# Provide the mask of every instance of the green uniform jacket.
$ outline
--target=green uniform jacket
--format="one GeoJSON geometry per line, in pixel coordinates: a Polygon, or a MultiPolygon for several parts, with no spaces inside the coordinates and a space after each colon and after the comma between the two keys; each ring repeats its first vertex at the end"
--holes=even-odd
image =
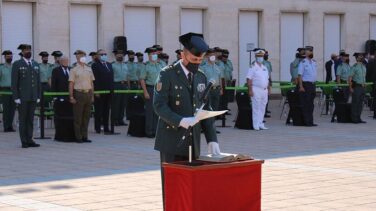
{"type": "Polygon", "coordinates": [[[11,77],[12,65],[9,66],[8,64],[0,64],[0,87],[11,87],[11,77]]]}
{"type": "Polygon", "coordinates": [[[21,59],[13,63],[12,70],[12,76],[11,87],[13,94],[13,99],[19,99],[22,101],[35,101],[40,98],[41,91],[40,74],[39,65],[35,61],[31,61],[31,67],[26,63],[24,59],[21,59]]]}
{"type": "MultiPolygon", "coordinates": [[[[207,83],[207,79],[203,73],[199,71],[193,76],[193,90],[190,86],[187,78],[181,66],[180,62],[178,62],[165,68],[161,71],[156,84],[154,94],[154,109],[159,117],[156,136],[155,149],[161,152],[175,155],[188,156],[189,154],[188,142],[186,139],[179,147],[179,143],[186,129],[178,126],[183,117],[192,117],[196,109],[198,109],[201,105],[200,99],[203,93],[207,83]]],[[[214,124],[214,119],[212,118],[202,121],[195,125],[192,130],[193,148],[194,155],[197,159],[200,153],[200,145],[201,127],[202,125],[207,142],[217,142],[216,130],[214,124]]]]}

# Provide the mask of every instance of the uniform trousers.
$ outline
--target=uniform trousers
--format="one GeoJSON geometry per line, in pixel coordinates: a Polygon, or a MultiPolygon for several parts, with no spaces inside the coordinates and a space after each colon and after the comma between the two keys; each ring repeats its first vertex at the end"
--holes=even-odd
{"type": "Polygon", "coordinates": [[[363,86],[359,84],[355,84],[353,88],[352,98],[351,107],[351,118],[352,122],[357,123],[361,121],[361,116],[365,94],[365,90],[363,86]]]}
{"type": "Polygon", "coordinates": [[[76,140],[80,140],[88,138],[88,126],[90,118],[91,112],[92,98],[92,94],[88,92],[88,93],[81,92],[77,91],[74,91],[74,98],[75,98],[77,102],[73,105],[74,127],[75,134],[76,140]]]}
{"type": "MultiPolygon", "coordinates": [[[[13,123],[15,112],[15,104],[12,95],[2,95],[1,98],[1,102],[3,105],[3,122],[4,130],[13,129],[13,123]]],[[[12,90],[8,87],[1,87],[0,90],[3,91],[10,91],[12,90]]]]}
{"type": "Polygon", "coordinates": [[[154,91],[154,86],[148,85],[147,86],[147,90],[150,97],[150,99],[146,100],[145,98],[145,134],[148,136],[154,136],[156,132],[158,117],[154,111],[153,105],[154,91]]]}
{"type": "Polygon", "coordinates": [[[304,124],[307,126],[309,126],[313,125],[313,121],[314,103],[314,99],[316,95],[316,87],[315,83],[309,82],[303,82],[303,86],[305,90],[305,92],[301,92],[300,95],[300,100],[302,107],[303,116],[304,120],[304,124]]]}
{"type": "Polygon", "coordinates": [[[268,92],[267,88],[262,88],[253,86],[252,88],[253,92],[253,97],[251,97],[252,109],[252,118],[253,126],[255,129],[259,129],[260,127],[264,127],[264,123],[263,123],[266,107],[268,100],[268,92]]]}
{"type": "Polygon", "coordinates": [[[33,139],[33,127],[34,113],[37,105],[36,101],[25,101],[21,100],[21,104],[18,105],[19,119],[19,132],[22,144],[26,144],[31,143],[33,142],[32,137],[33,139]]]}

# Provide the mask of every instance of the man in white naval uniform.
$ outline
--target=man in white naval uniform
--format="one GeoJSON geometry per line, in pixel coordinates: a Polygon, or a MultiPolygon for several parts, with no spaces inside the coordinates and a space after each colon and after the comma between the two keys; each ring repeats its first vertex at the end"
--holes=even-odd
{"type": "Polygon", "coordinates": [[[257,131],[262,130],[267,130],[263,122],[265,113],[265,109],[268,101],[268,96],[271,90],[271,85],[269,81],[269,72],[266,66],[263,65],[264,56],[265,52],[263,50],[259,50],[255,53],[256,61],[251,67],[248,71],[247,77],[248,81],[249,96],[251,97],[252,107],[253,128],[257,131]]]}

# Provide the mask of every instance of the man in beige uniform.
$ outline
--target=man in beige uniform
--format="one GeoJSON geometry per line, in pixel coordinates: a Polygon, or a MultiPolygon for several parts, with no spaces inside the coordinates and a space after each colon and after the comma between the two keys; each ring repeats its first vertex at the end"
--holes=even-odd
{"type": "Polygon", "coordinates": [[[88,126],[90,117],[91,107],[94,100],[94,94],[93,96],[94,89],[93,82],[95,79],[92,71],[90,67],[86,63],[86,53],[81,50],[77,50],[75,53],[77,61],[77,65],[70,71],[69,78],[69,87],[70,101],[73,105],[74,125],[75,135],[77,143],[91,142],[88,138],[88,126]]]}

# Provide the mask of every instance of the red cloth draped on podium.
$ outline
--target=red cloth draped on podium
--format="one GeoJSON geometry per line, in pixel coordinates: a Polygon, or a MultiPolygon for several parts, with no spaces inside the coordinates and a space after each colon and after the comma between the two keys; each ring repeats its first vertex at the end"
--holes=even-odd
{"type": "Polygon", "coordinates": [[[165,207],[166,211],[208,211],[212,210],[229,211],[256,211],[261,210],[261,166],[264,161],[260,160],[251,160],[229,163],[210,163],[204,162],[198,166],[188,166],[186,162],[168,163],[163,164],[165,179],[165,207]]]}

